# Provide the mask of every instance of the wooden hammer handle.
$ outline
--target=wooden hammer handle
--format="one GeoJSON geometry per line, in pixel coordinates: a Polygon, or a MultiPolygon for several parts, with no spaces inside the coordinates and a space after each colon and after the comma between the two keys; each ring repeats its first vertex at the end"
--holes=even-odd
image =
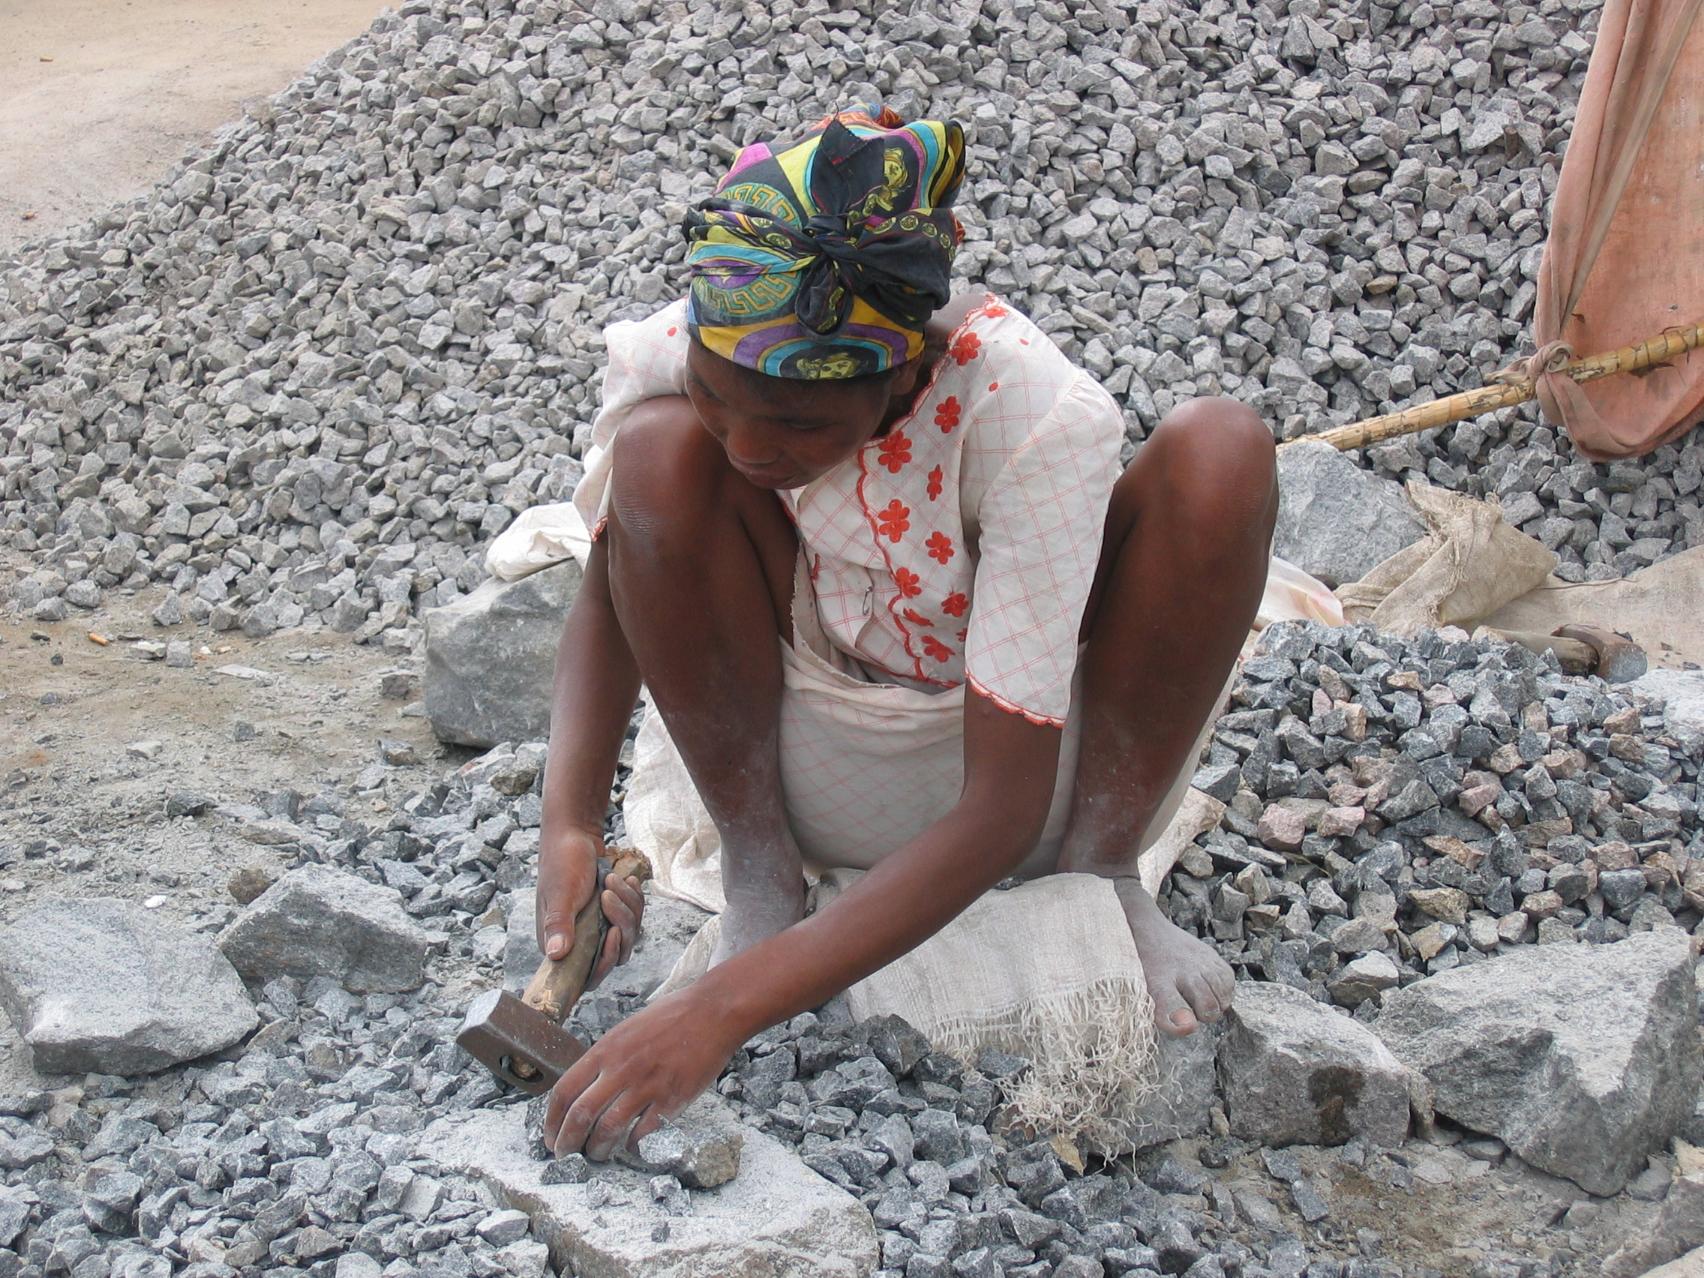
{"type": "Polygon", "coordinates": [[[607,925],[600,903],[606,877],[611,872],[623,878],[636,876],[642,884],[652,876],[652,866],[643,854],[631,849],[621,849],[612,865],[600,859],[597,865],[596,880],[591,897],[574,920],[573,940],[569,952],[560,959],[544,958],[522,995],[523,1002],[542,1013],[554,1023],[560,1023],[583,994],[607,932],[607,925]]]}

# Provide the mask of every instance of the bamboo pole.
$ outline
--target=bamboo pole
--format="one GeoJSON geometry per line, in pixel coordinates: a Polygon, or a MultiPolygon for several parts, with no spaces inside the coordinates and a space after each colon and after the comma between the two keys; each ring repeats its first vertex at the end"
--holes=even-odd
{"type": "MultiPolygon", "coordinates": [[[[1359,448],[1401,435],[1419,432],[1532,400],[1536,392],[1533,380],[1516,374],[1503,383],[1489,385],[1395,412],[1367,419],[1287,442],[1320,441],[1342,450],[1359,448]]],[[[1661,334],[1607,353],[1576,359],[1558,370],[1579,384],[1619,373],[1648,368],[1704,345],[1704,323],[1667,329],[1661,334]]]]}

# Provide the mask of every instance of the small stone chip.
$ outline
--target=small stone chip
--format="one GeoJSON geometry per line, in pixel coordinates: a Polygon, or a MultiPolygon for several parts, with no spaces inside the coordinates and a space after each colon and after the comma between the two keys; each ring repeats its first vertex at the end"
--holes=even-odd
{"type": "Polygon", "coordinates": [[[541,1181],[545,1184],[582,1184],[590,1182],[594,1175],[594,1170],[583,1154],[575,1152],[549,1162],[541,1173],[541,1181]]]}
{"type": "Polygon", "coordinates": [[[672,1175],[689,1189],[710,1189],[725,1183],[737,1175],[743,1136],[729,1114],[725,1122],[698,1122],[693,1110],[705,1108],[700,1104],[683,1112],[681,1124],[669,1120],[639,1140],[634,1155],[622,1155],[620,1160],[639,1169],[672,1175]]]}
{"type": "Polygon", "coordinates": [[[523,1211],[507,1209],[488,1215],[476,1227],[477,1235],[493,1247],[502,1248],[526,1236],[530,1226],[529,1218],[523,1211]]]}
{"type": "Polygon", "coordinates": [[[246,905],[255,900],[272,886],[273,880],[266,870],[256,865],[250,865],[239,868],[227,882],[227,889],[230,894],[239,904],[246,905]]]}
{"type": "Polygon", "coordinates": [[[168,795],[165,804],[165,814],[169,817],[197,817],[206,812],[212,805],[212,801],[205,796],[189,791],[177,791],[168,795]]]}
{"type": "Polygon", "coordinates": [[[1329,1207],[1323,1195],[1312,1180],[1305,1178],[1299,1178],[1290,1183],[1290,1192],[1292,1201],[1299,1215],[1308,1223],[1313,1224],[1325,1218],[1329,1213],[1329,1207]]]}

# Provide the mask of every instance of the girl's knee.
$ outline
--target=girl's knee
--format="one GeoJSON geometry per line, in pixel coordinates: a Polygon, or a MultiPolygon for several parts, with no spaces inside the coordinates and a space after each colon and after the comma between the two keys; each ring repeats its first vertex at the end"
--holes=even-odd
{"type": "Polygon", "coordinates": [[[685,397],[666,397],[642,403],[621,426],[613,442],[609,528],[618,552],[612,562],[618,575],[639,565],[648,570],[700,572],[710,556],[739,555],[747,545],[753,549],[782,619],[790,619],[790,602],[797,547],[796,533],[776,494],[753,485],[732,468],[720,443],[704,429],[685,397]]]}
{"type": "Polygon", "coordinates": [[[1182,518],[1195,514],[1208,521],[1247,523],[1251,515],[1263,516],[1267,523],[1276,518],[1276,444],[1272,432],[1253,409],[1231,398],[1213,397],[1186,400],[1166,415],[1143,446],[1168,496],[1182,518]]]}
{"type": "Polygon", "coordinates": [[[636,407],[612,440],[612,468],[610,484],[611,525],[619,535],[657,549],[660,543],[703,536],[705,519],[718,508],[717,498],[729,469],[721,449],[702,427],[685,397],[655,398],[636,407]]]}
{"type": "Polygon", "coordinates": [[[1219,470],[1248,473],[1249,478],[1270,480],[1275,474],[1276,443],[1273,433],[1250,406],[1226,397],[1204,397],[1187,400],[1173,408],[1159,424],[1149,441],[1219,470]]]}

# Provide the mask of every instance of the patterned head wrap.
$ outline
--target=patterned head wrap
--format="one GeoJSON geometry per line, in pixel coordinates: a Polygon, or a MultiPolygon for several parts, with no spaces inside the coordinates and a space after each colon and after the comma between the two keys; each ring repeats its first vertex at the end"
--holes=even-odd
{"type": "Polygon", "coordinates": [[[690,330],[713,353],[767,375],[798,379],[842,379],[889,370],[922,352],[924,323],[950,299],[952,261],[964,232],[950,209],[964,176],[964,134],[957,123],[924,121],[907,124],[891,110],[869,108],[835,114],[820,122],[803,141],[778,149],[762,142],[742,149],[730,171],[689,219],[690,330]]]}

